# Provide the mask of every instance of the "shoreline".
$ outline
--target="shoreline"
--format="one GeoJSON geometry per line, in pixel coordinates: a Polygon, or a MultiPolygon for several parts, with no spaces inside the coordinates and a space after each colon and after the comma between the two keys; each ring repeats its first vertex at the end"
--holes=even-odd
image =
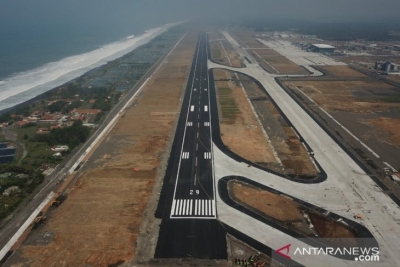
{"type": "MultiPolygon", "coordinates": [[[[148,29],[141,34],[132,38],[122,39],[135,42],[126,46],[128,47],[122,47],[108,55],[105,56],[99,59],[87,66],[81,66],[62,74],[54,79],[43,82],[43,84],[32,87],[12,95],[8,96],[0,101],[0,103],[9,101],[20,96],[24,98],[22,94],[27,94],[27,92],[36,90],[39,91],[37,95],[19,103],[11,104],[7,108],[7,103],[5,108],[0,109],[0,115],[17,110],[19,108],[36,102],[46,98],[48,93],[50,94],[61,87],[75,80],[89,72],[97,68],[101,68],[105,66],[109,63],[119,59],[130,53],[140,47],[147,44],[152,40],[167,31],[171,28],[181,23],[182,22],[177,22],[173,23],[169,23],[156,28],[148,29]],[[45,89],[48,85],[49,89],[45,89]]],[[[110,46],[112,44],[124,46],[122,45],[121,40],[110,44],[105,44],[104,47],[110,46]]],[[[77,55],[72,57],[77,57],[98,51],[94,50],[85,54],[77,55]]],[[[36,69],[44,68],[48,63],[36,69]]],[[[66,59],[63,59],[57,62],[60,62],[66,59]]],[[[33,71],[32,69],[27,72],[33,71]]],[[[11,84],[6,86],[12,86],[11,84]]]]}

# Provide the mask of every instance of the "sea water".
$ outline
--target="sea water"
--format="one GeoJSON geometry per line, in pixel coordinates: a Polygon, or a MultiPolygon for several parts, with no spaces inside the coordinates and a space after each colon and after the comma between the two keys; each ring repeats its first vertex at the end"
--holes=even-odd
{"type": "MultiPolygon", "coordinates": [[[[80,47],[72,47],[71,43],[57,55],[53,52],[49,54],[44,52],[39,55],[31,55],[24,53],[24,45],[37,45],[34,40],[27,44],[21,43],[20,46],[22,56],[14,50],[15,56],[7,54],[8,51],[1,50],[1,46],[6,47],[5,41],[0,44],[0,111],[31,99],[49,90],[81,75],[89,70],[102,65],[127,53],[139,46],[148,42],[156,36],[164,32],[175,24],[165,24],[165,25],[147,30],[138,34],[131,34],[119,40],[101,45],[97,45],[98,39],[90,44],[80,44],[80,47]],[[90,49],[90,51],[77,54],[67,55],[77,51],[90,49]],[[45,62],[58,57],[60,59],[49,62],[45,62]],[[18,67],[18,61],[22,63],[18,67]],[[25,69],[33,66],[36,66],[30,69],[25,69]]],[[[57,44],[46,43],[41,44],[48,47],[57,44]]],[[[7,40],[7,37],[13,37],[5,34],[1,40],[7,40]]]]}

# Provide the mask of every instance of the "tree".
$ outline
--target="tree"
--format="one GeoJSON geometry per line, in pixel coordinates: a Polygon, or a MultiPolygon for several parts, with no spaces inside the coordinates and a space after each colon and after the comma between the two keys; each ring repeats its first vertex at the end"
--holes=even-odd
{"type": "Polygon", "coordinates": [[[29,138],[30,137],[26,134],[24,134],[23,138],[24,140],[28,140],[29,138]]]}

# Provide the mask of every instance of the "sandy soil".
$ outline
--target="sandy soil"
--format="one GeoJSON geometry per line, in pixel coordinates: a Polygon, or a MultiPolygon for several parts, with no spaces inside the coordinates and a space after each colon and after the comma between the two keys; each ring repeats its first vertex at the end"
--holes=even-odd
{"type": "Polygon", "coordinates": [[[252,52],[253,56],[260,64],[262,66],[267,70],[272,66],[274,73],[283,74],[309,74],[305,69],[299,66],[288,59],[277,52],[271,49],[253,49],[252,52]]]}
{"type": "Polygon", "coordinates": [[[229,32],[234,39],[242,46],[248,48],[266,48],[265,46],[256,40],[256,34],[260,34],[258,33],[257,33],[252,30],[245,28],[235,28],[230,31],[229,32]]]}
{"type": "Polygon", "coordinates": [[[273,218],[282,222],[285,221],[301,221],[303,217],[299,210],[299,205],[290,199],[286,197],[279,195],[263,190],[238,182],[230,182],[232,187],[234,196],[241,202],[273,218]]]}
{"type": "Polygon", "coordinates": [[[296,90],[299,89],[305,93],[326,110],[334,114],[338,112],[346,112],[348,116],[359,122],[363,123],[371,127],[363,134],[363,138],[367,138],[379,136],[379,141],[388,144],[395,144],[400,147],[399,121],[400,103],[385,101],[400,97],[400,94],[397,88],[384,82],[366,76],[345,66],[336,66],[334,67],[323,67],[329,74],[335,76],[337,80],[315,81],[297,81],[285,82],[285,85],[292,89],[295,94],[302,95],[296,90]],[[376,117],[372,119],[363,119],[361,115],[370,114],[376,117]],[[383,132],[385,135],[382,140],[383,132]]]}
{"type": "Polygon", "coordinates": [[[325,109],[329,111],[344,111],[358,113],[380,112],[389,108],[398,106],[397,103],[378,102],[379,98],[392,95],[395,89],[395,87],[379,81],[373,80],[359,80],[355,81],[297,81],[285,82],[285,85],[289,86],[293,85],[304,92],[325,109]]]}
{"type": "Polygon", "coordinates": [[[355,236],[349,229],[349,228],[342,224],[334,221],[330,221],[321,216],[314,213],[310,213],[309,216],[311,221],[316,229],[318,233],[321,238],[354,238],[355,236]]]}
{"type": "Polygon", "coordinates": [[[90,161],[96,162],[99,166],[84,173],[69,193],[67,200],[50,214],[51,219],[43,226],[43,231],[54,232],[54,240],[46,245],[23,245],[21,262],[13,266],[106,266],[131,260],[136,256],[135,244],[148,202],[158,173],[160,160],[165,157],[164,151],[167,143],[171,140],[172,127],[179,109],[180,99],[184,82],[188,73],[196,41],[196,34],[188,34],[168,59],[168,63],[161,68],[156,76],[146,87],[140,97],[127,111],[98,149],[100,152],[94,153],[90,161]],[[99,153],[104,150],[108,153],[99,153]]]}
{"type": "Polygon", "coordinates": [[[385,133],[388,135],[390,140],[395,144],[400,147],[400,118],[397,119],[384,117],[379,117],[381,118],[368,120],[366,122],[369,124],[379,128],[380,129],[384,129],[385,133]]]}
{"type": "Polygon", "coordinates": [[[237,53],[226,39],[222,33],[214,31],[209,34],[209,39],[211,51],[211,58],[216,62],[220,64],[235,67],[242,67],[243,62],[237,53]]]}
{"type": "MultiPolygon", "coordinates": [[[[221,137],[225,145],[231,149],[231,150],[244,158],[253,162],[276,162],[272,149],[267,139],[262,130],[262,127],[257,119],[247,98],[241,86],[234,82],[220,81],[216,81],[218,93],[221,137]],[[223,97],[221,94],[221,88],[230,88],[230,93],[228,97],[223,97]],[[239,110],[234,114],[229,112],[225,112],[225,108],[235,109],[239,110]]],[[[232,77],[232,73],[224,70],[215,70],[215,79],[226,79],[232,77]]]]}
{"type": "Polygon", "coordinates": [[[344,244],[355,243],[354,234],[348,227],[341,223],[328,219],[301,206],[290,198],[263,190],[236,180],[228,182],[229,193],[232,198],[239,203],[278,221],[283,225],[305,236],[314,236],[315,232],[310,227],[308,219],[302,214],[301,210],[307,214],[320,238],[348,238],[344,244]]]}
{"type": "Polygon", "coordinates": [[[352,69],[347,66],[320,66],[318,67],[324,70],[330,74],[336,77],[343,78],[351,77],[352,78],[363,78],[367,77],[367,76],[357,71],[352,69]]]}
{"type": "Polygon", "coordinates": [[[306,175],[312,177],[316,175],[317,171],[314,165],[311,161],[308,152],[300,141],[294,131],[282,117],[280,113],[267,96],[264,91],[253,82],[248,80],[244,75],[238,75],[245,88],[247,95],[251,100],[252,105],[256,111],[261,122],[267,134],[276,153],[285,169],[283,171],[280,165],[277,170],[270,164],[267,165],[268,168],[274,168],[276,171],[294,175],[298,174],[306,175]]]}

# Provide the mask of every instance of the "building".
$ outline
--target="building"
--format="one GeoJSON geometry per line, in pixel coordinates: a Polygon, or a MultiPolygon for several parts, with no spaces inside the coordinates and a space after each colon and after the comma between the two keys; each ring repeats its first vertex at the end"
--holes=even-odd
{"type": "Polygon", "coordinates": [[[17,191],[19,192],[20,190],[18,186],[12,186],[8,188],[3,192],[4,197],[5,196],[9,196],[12,192],[17,191]]]}
{"type": "Polygon", "coordinates": [[[334,53],[335,49],[336,48],[330,45],[324,44],[311,44],[311,47],[310,47],[313,52],[324,53],[334,53]]]}
{"type": "Polygon", "coordinates": [[[16,147],[12,146],[7,142],[3,142],[5,143],[0,143],[0,164],[6,163],[10,163],[14,160],[16,153],[16,147]]]}
{"type": "Polygon", "coordinates": [[[400,72],[400,65],[394,64],[389,61],[385,61],[387,62],[375,62],[375,69],[378,70],[382,71],[387,74],[399,74],[400,72]]]}

